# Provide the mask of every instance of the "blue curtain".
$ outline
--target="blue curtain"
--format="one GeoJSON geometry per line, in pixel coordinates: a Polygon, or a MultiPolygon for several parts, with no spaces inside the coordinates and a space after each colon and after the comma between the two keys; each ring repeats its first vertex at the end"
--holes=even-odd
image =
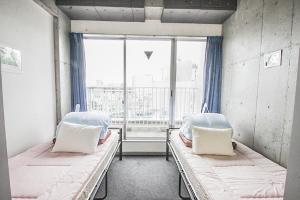
{"type": "Polygon", "coordinates": [[[85,60],[85,56],[83,38],[83,34],[81,33],[70,33],[70,49],[71,71],[71,97],[72,111],[74,111],[77,103],[78,104],[80,105],[80,111],[86,111],[87,109],[86,92],[86,79],[85,60]]]}
{"type": "Polygon", "coordinates": [[[205,59],[204,70],[203,82],[204,88],[204,92],[202,104],[202,112],[219,113],[220,113],[221,90],[222,68],[222,43],[223,37],[215,36],[211,36],[213,37],[207,37],[207,42],[205,59]]]}

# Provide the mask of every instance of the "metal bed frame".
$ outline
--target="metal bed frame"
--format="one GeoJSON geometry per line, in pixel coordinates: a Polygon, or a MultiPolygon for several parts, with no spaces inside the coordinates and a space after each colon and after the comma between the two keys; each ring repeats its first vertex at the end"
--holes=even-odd
{"type": "Polygon", "coordinates": [[[173,146],[170,141],[170,135],[172,131],[173,130],[177,130],[180,128],[168,128],[166,131],[166,160],[169,161],[169,157],[170,153],[171,152],[173,156],[179,172],[179,185],[178,194],[181,199],[186,200],[199,200],[195,193],[191,183],[187,176],[179,159],[178,156],[174,150],[173,146]],[[181,191],[181,184],[183,179],[183,181],[189,194],[189,197],[186,197],[182,196],[181,191]]]}
{"type": "Polygon", "coordinates": [[[114,130],[118,130],[119,137],[118,144],[115,148],[113,153],[111,157],[110,156],[109,161],[106,165],[103,171],[99,177],[97,182],[93,190],[88,199],[91,200],[102,200],[106,198],[108,193],[108,177],[107,179],[108,173],[107,175],[110,166],[118,150],[119,150],[119,159],[121,162],[122,158],[122,143],[123,137],[122,128],[110,128],[108,129],[114,130]],[[105,192],[103,197],[95,197],[96,194],[100,186],[103,181],[104,178],[105,184],[105,192]]]}

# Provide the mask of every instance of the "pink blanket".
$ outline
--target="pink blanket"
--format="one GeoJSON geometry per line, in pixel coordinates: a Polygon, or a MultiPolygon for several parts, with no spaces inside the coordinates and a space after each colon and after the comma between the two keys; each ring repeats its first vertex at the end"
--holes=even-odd
{"type": "Polygon", "coordinates": [[[220,200],[250,200],[254,199],[265,200],[283,200],[286,173],[286,169],[273,162],[242,144],[237,142],[237,147],[235,151],[236,155],[234,156],[219,156],[197,155],[193,154],[191,148],[186,147],[181,140],[178,133],[171,133],[171,143],[181,162],[198,196],[207,196],[203,199],[220,200]]]}
{"type": "Polygon", "coordinates": [[[9,159],[10,180],[12,197],[14,199],[55,199],[60,200],[77,199],[79,195],[99,165],[103,164],[109,152],[111,152],[118,142],[118,134],[112,134],[104,144],[98,146],[97,152],[93,154],[69,153],[51,153],[50,151],[53,145],[52,143],[41,144],[30,149],[14,157],[9,159]]]}

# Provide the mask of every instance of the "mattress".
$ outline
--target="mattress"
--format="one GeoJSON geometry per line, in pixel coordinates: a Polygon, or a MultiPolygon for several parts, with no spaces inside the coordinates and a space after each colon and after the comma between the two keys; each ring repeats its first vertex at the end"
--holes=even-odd
{"type": "Polygon", "coordinates": [[[118,143],[119,135],[114,131],[105,143],[98,146],[97,151],[93,154],[71,153],[52,153],[50,152],[53,146],[53,143],[46,143],[38,145],[16,156],[9,159],[10,184],[11,186],[12,199],[16,200],[19,199],[36,199],[67,200],[80,199],[78,200],[88,199],[98,181],[99,177],[109,163],[111,157],[114,153],[118,143]]]}
{"type": "Polygon", "coordinates": [[[170,137],[170,144],[182,166],[186,176],[189,180],[197,198],[201,200],[239,200],[237,199],[250,200],[254,199],[259,200],[283,200],[286,173],[286,169],[273,162],[242,144],[236,141],[237,145],[235,152],[236,156],[208,156],[192,154],[192,149],[184,145],[179,136],[179,132],[173,131],[170,137]]]}

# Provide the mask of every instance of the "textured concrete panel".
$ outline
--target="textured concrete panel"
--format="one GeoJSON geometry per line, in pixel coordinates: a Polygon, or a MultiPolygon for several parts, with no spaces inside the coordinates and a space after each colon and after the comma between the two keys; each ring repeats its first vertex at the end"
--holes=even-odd
{"type": "Polygon", "coordinates": [[[254,148],[259,152],[270,158],[275,161],[279,162],[280,156],[281,146],[284,129],[286,106],[286,100],[288,85],[289,71],[289,67],[290,49],[283,49],[283,61],[282,65],[278,67],[268,68],[263,68],[263,62],[261,62],[259,79],[258,92],[257,107],[256,122],[254,144],[254,148]]]}
{"type": "Polygon", "coordinates": [[[256,103],[257,87],[258,81],[259,59],[253,59],[233,65],[231,72],[231,84],[230,103],[228,106],[228,114],[227,116],[234,129],[234,138],[240,141],[249,146],[253,146],[253,138],[255,125],[256,103]]]}
{"type": "Polygon", "coordinates": [[[56,4],[59,6],[101,6],[108,7],[106,6],[115,7],[136,7],[140,8],[144,7],[144,0],[56,0],[56,4]]]}
{"type": "Polygon", "coordinates": [[[222,24],[227,18],[231,16],[234,11],[230,10],[211,10],[191,9],[163,9],[163,13],[161,19],[162,22],[169,23],[193,23],[214,24],[222,24]]]}
{"type": "Polygon", "coordinates": [[[295,44],[300,45],[300,1],[298,0],[294,0],[294,8],[293,15],[294,13],[293,24],[292,40],[293,44],[295,44]]]}
{"type": "Polygon", "coordinates": [[[109,21],[125,21],[134,22],[132,21],[143,22],[145,19],[145,9],[143,8],[119,7],[114,7],[84,6],[60,6],[61,10],[65,12],[68,17],[73,20],[88,20],[109,21]]]}
{"type": "Polygon", "coordinates": [[[291,48],[291,52],[289,68],[288,77],[288,84],[286,100],[286,106],[285,117],[284,130],[282,140],[281,154],[280,161],[281,164],[286,167],[289,151],[291,134],[292,130],[295,99],[296,85],[297,81],[298,65],[299,46],[295,46],[291,48]]]}
{"type": "Polygon", "coordinates": [[[144,3],[145,3],[145,7],[163,7],[164,5],[164,0],[145,0],[144,3]]]}
{"type": "Polygon", "coordinates": [[[267,53],[265,52],[270,52],[275,50],[284,48],[289,46],[291,41],[292,18],[293,8],[293,0],[265,0],[264,3],[263,21],[262,44],[262,52],[267,53]]]}
{"type": "Polygon", "coordinates": [[[58,14],[58,10],[55,3],[55,0],[34,0],[34,1],[48,12],[54,16],[57,16],[58,14]]]}
{"type": "Polygon", "coordinates": [[[230,17],[230,19],[225,22],[223,28],[224,38],[223,48],[224,56],[227,59],[224,59],[224,63],[235,63],[259,56],[260,52],[261,34],[262,20],[262,16],[263,2],[260,0],[243,0],[238,3],[238,9],[235,14],[230,17]]]}
{"type": "Polygon", "coordinates": [[[148,20],[160,20],[162,16],[163,8],[164,10],[163,6],[159,7],[145,7],[145,19],[148,20]]]}
{"type": "Polygon", "coordinates": [[[231,72],[232,68],[231,64],[223,64],[222,79],[222,83],[221,100],[221,113],[225,114],[226,116],[229,112],[228,105],[230,104],[231,96],[230,98],[231,92],[231,77],[232,73],[231,72]]]}
{"type": "MultiPolygon", "coordinates": [[[[298,74],[297,80],[297,84],[295,97],[295,101],[293,121],[294,121],[292,130],[290,155],[288,163],[287,177],[286,181],[285,190],[284,200],[299,200],[300,198],[300,175],[299,177],[300,171],[300,146],[299,144],[300,140],[300,136],[299,132],[300,128],[300,122],[299,124],[300,118],[300,74],[298,74]]],[[[300,58],[300,54],[296,57],[300,58]]],[[[298,68],[300,68],[300,65],[298,65],[298,68]]]]}
{"type": "Polygon", "coordinates": [[[228,19],[224,24],[223,30],[224,34],[223,51],[223,67],[222,104],[222,112],[228,116],[235,129],[239,130],[240,135],[234,133],[236,138],[251,147],[251,143],[248,143],[251,139],[249,132],[251,125],[244,123],[251,121],[250,114],[245,112],[247,109],[251,113],[254,101],[257,100],[255,115],[254,142],[254,149],[286,167],[289,152],[289,148],[295,100],[296,80],[298,68],[298,57],[300,36],[300,1],[296,0],[267,0],[263,1],[259,0],[255,1],[240,0],[238,3],[238,11],[228,19]],[[283,48],[283,66],[265,69],[263,66],[263,54],[275,51],[283,48]],[[247,82],[243,82],[242,76],[247,80],[258,80],[258,85],[251,85],[257,88],[257,96],[254,92],[249,96],[251,104],[244,104],[243,92],[239,89],[246,88],[247,82]],[[248,77],[244,77],[244,72],[238,70],[242,69],[240,64],[245,62],[247,67],[252,59],[261,63],[253,63],[256,67],[260,66],[258,75],[248,72],[248,77]],[[237,79],[239,74],[242,80],[237,79]],[[237,87],[235,83],[241,83],[237,87]]]}
{"type": "Polygon", "coordinates": [[[136,21],[143,22],[145,19],[144,12],[144,8],[136,8],[133,10],[132,8],[112,7],[95,7],[96,10],[98,14],[98,18],[94,20],[107,21],[136,21]]]}
{"type": "Polygon", "coordinates": [[[95,8],[94,7],[86,6],[60,6],[60,9],[64,12],[65,12],[68,17],[73,20],[80,20],[78,19],[85,20],[94,20],[99,18],[99,16],[95,8]]]}
{"type": "Polygon", "coordinates": [[[228,119],[233,126],[234,130],[234,138],[238,140],[251,147],[253,146],[253,139],[255,124],[256,105],[257,87],[258,82],[259,58],[237,63],[233,65],[225,64],[223,69],[222,94],[222,100],[221,111],[228,119]]]}
{"type": "Polygon", "coordinates": [[[133,22],[144,22],[145,20],[145,9],[136,8],[132,8],[133,18],[133,22]]]}

